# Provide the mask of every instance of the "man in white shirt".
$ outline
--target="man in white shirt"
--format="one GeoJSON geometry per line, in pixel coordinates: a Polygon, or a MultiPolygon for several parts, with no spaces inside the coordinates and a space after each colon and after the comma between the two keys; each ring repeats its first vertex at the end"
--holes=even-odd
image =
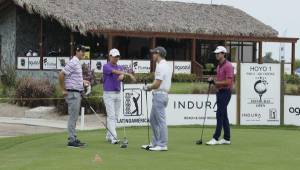
{"type": "Polygon", "coordinates": [[[171,87],[172,71],[165,59],[167,53],[164,47],[157,47],[149,51],[151,52],[153,61],[157,63],[155,73],[155,78],[154,82],[150,85],[146,85],[142,88],[146,91],[153,91],[152,107],[150,117],[150,122],[153,133],[152,139],[152,143],[147,145],[142,146],[143,149],[148,149],[151,151],[166,151],[168,150],[167,146],[168,142],[168,131],[166,121],[166,114],[165,109],[168,104],[168,93],[171,87]]]}

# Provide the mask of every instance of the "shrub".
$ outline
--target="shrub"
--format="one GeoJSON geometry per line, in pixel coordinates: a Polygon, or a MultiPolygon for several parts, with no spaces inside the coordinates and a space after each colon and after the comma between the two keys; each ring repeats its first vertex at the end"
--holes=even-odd
{"type": "Polygon", "coordinates": [[[285,79],[286,83],[291,84],[300,84],[300,77],[291,75],[285,75],[285,79]]]}
{"type": "Polygon", "coordinates": [[[18,79],[16,86],[16,92],[15,96],[17,99],[13,102],[23,106],[35,107],[40,106],[47,106],[51,104],[51,100],[41,98],[49,98],[53,96],[54,92],[54,86],[50,84],[49,80],[45,80],[29,78],[23,78],[19,80],[18,79]]]}
{"type": "Polygon", "coordinates": [[[199,80],[198,77],[194,74],[173,74],[172,78],[172,82],[195,82],[199,80]]]}

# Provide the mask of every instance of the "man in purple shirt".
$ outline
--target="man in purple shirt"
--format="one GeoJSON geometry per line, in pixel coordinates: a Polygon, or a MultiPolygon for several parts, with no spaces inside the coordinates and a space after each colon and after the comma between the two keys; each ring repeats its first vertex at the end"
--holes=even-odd
{"type": "Polygon", "coordinates": [[[69,113],[68,127],[69,141],[67,145],[71,147],[81,147],[85,144],[81,142],[77,138],[75,129],[76,127],[76,123],[79,115],[81,103],[81,94],[84,90],[84,85],[87,86],[91,83],[90,82],[83,80],[82,69],[82,65],[81,67],[80,60],[83,58],[85,49],[83,46],[79,45],[76,49],[76,54],[67,64],[64,68],[59,74],[59,80],[60,86],[62,90],[62,94],[64,95],[66,102],[68,106],[68,115],[69,113]]]}
{"type": "Polygon", "coordinates": [[[117,120],[121,107],[121,97],[120,93],[121,87],[121,82],[124,78],[124,76],[129,76],[134,82],[135,80],[134,75],[124,72],[122,67],[121,66],[117,64],[120,57],[120,52],[116,49],[112,49],[109,53],[109,62],[103,66],[103,89],[104,87],[103,99],[106,107],[107,117],[107,128],[108,130],[106,134],[106,140],[112,144],[118,144],[119,142],[118,137],[117,139],[116,126],[117,120]]]}
{"type": "Polygon", "coordinates": [[[231,92],[233,84],[234,74],[234,69],[231,63],[227,60],[226,61],[225,55],[227,52],[226,48],[222,46],[218,46],[216,50],[214,52],[216,55],[216,59],[218,60],[219,64],[217,68],[217,74],[216,79],[212,78],[213,77],[209,78],[209,83],[214,84],[218,91],[217,92],[217,114],[216,112],[217,124],[216,129],[212,139],[205,144],[209,145],[226,144],[231,144],[230,139],[230,127],[227,110],[227,107],[230,101],[231,97],[231,92]],[[222,128],[224,129],[224,138],[219,141],[219,138],[221,134],[222,128]]]}

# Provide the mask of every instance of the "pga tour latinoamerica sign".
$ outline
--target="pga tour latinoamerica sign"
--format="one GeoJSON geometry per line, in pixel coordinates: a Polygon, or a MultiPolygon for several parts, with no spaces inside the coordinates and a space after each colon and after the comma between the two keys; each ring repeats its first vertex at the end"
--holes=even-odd
{"type": "MultiPolygon", "coordinates": [[[[169,100],[168,105],[166,109],[167,117],[167,125],[193,125],[202,124],[204,119],[205,107],[207,107],[206,125],[216,125],[216,113],[217,107],[215,94],[211,95],[208,102],[206,103],[207,95],[175,94],[169,94],[169,100]]],[[[130,84],[129,85],[125,85],[123,99],[122,101],[124,108],[121,108],[121,111],[119,115],[118,122],[118,126],[142,126],[147,125],[147,121],[149,121],[152,104],[152,93],[148,92],[147,96],[148,100],[148,115],[147,117],[146,92],[141,90],[143,84],[134,85],[130,84]]],[[[236,97],[237,96],[233,95],[229,104],[228,108],[228,112],[229,120],[231,124],[236,124],[236,97]]]]}
{"type": "Polygon", "coordinates": [[[246,63],[242,63],[241,66],[241,125],[280,125],[280,64],[264,64],[246,63]]]}

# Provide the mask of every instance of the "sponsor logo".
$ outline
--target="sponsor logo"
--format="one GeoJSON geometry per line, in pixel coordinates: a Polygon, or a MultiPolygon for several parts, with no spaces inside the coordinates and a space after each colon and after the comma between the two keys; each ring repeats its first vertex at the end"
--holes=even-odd
{"type": "Polygon", "coordinates": [[[24,67],[25,67],[25,63],[26,63],[25,59],[21,59],[21,66],[24,67]]]}
{"type": "Polygon", "coordinates": [[[300,108],[298,107],[290,107],[289,110],[290,113],[292,114],[296,113],[296,116],[300,116],[300,108]]]}
{"type": "Polygon", "coordinates": [[[136,91],[132,90],[133,91],[127,91],[127,93],[125,89],[124,100],[123,98],[124,102],[124,116],[141,116],[142,114],[141,106],[142,104],[142,95],[140,91],[136,91]]]}
{"type": "Polygon", "coordinates": [[[201,109],[205,109],[206,106],[207,108],[208,109],[215,109],[215,113],[216,111],[217,105],[216,101],[215,103],[213,103],[210,101],[200,101],[202,102],[196,101],[174,101],[173,105],[173,109],[176,110],[181,110],[188,109],[186,110],[201,109]]]}
{"type": "Polygon", "coordinates": [[[38,60],[34,60],[36,61],[30,61],[28,62],[30,66],[37,65],[41,64],[40,63],[40,61],[38,60]]]}
{"type": "Polygon", "coordinates": [[[57,68],[56,67],[56,62],[49,62],[49,61],[46,57],[43,61],[45,67],[57,68]]]}
{"type": "Polygon", "coordinates": [[[175,65],[174,69],[175,67],[175,70],[181,71],[182,70],[187,70],[187,71],[191,70],[191,66],[189,65],[181,66],[175,65]]]}
{"type": "Polygon", "coordinates": [[[260,113],[242,113],[241,116],[247,119],[245,120],[247,121],[260,121],[262,118],[262,114],[260,113]]]}
{"type": "Polygon", "coordinates": [[[96,66],[97,69],[100,70],[102,69],[102,65],[101,61],[97,61],[96,66]]]}
{"type": "Polygon", "coordinates": [[[60,60],[60,65],[61,67],[65,67],[66,66],[66,62],[65,59],[60,59],[59,62],[60,60]]]}
{"type": "Polygon", "coordinates": [[[269,120],[267,121],[278,121],[278,114],[277,109],[273,108],[270,108],[269,111],[269,120]]]}

